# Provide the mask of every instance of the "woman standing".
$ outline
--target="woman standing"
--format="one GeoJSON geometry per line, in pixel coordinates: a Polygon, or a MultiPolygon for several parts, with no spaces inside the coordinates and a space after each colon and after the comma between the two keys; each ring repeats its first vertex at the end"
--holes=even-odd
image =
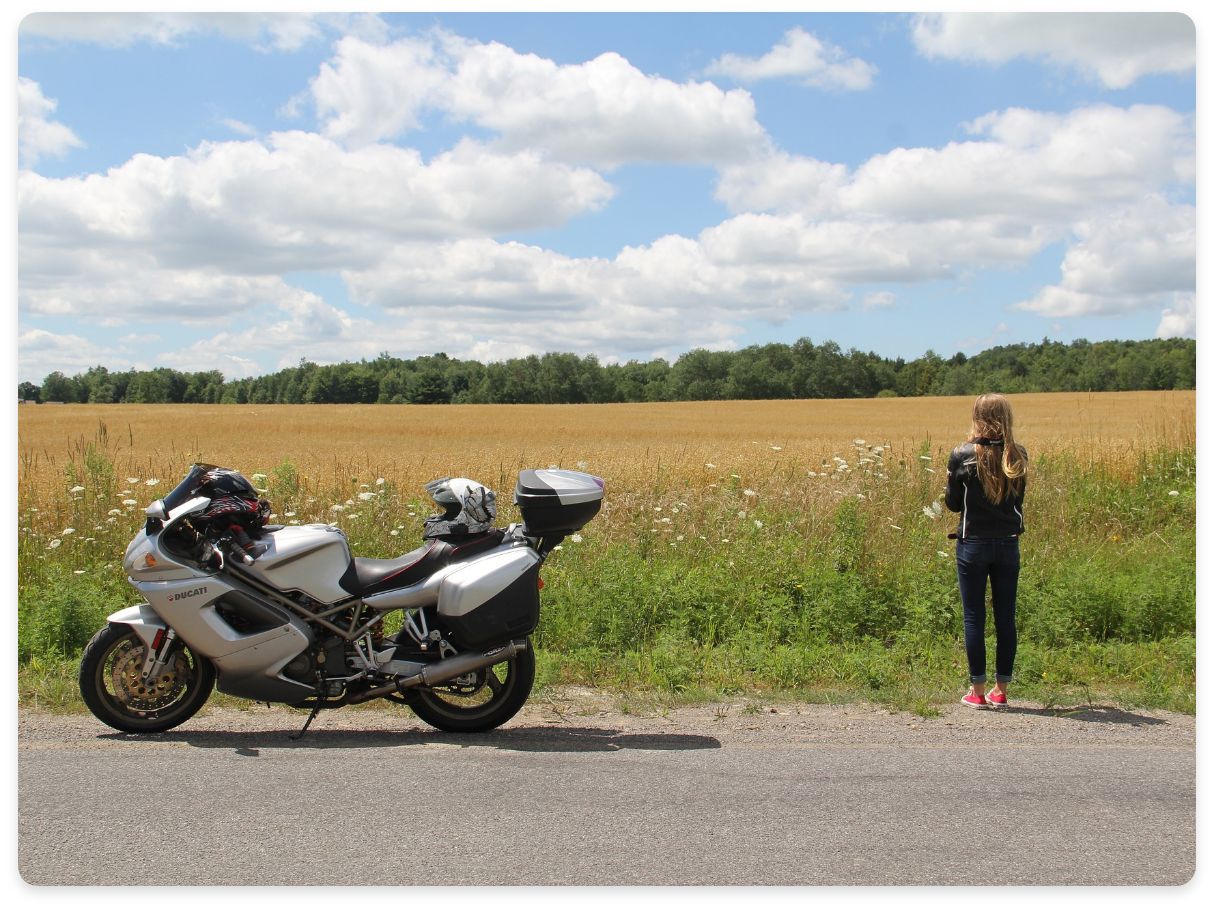
{"type": "Polygon", "coordinates": [[[971,686],[961,703],[972,706],[1007,706],[1006,687],[1012,676],[1016,647],[1015,605],[1020,562],[1019,537],[1024,531],[1022,508],[1028,469],[1026,450],[1014,442],[1011,406],[1005,397],[998,394],[984,394],[975,400],[969,441],[951,451],[945,502],[950,510],[961,514],[956,537],[957,572],[963,608],[965,639],[971,686]],[[996,672],[994,688],[986,694],[985,600],[989,578],[996,633],[996,672]]]}

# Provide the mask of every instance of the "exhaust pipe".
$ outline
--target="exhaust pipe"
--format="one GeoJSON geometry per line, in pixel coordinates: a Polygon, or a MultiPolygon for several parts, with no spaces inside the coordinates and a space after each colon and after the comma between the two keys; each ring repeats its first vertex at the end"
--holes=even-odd
{"type": "Polygon", "coordinates": [[[349,698],[349,704],[357,704],[388,695],[402,693],[409,689],[421,686],[432,687],[509,659],[527,648],[526,640],[512,642],[484,653],[473,652],[457,655],[424,667],[420,673],[396,680],[392,683],[353,694],[349,698]]]}

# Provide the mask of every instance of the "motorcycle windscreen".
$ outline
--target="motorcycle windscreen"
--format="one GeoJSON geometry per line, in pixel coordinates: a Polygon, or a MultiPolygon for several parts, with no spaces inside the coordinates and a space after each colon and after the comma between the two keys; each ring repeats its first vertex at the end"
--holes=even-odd
{"type": "Polygon", "coordinates": [[[166,514],[194,497],[202,486],[202,481],[209,471],[215,469],[214,465],[200,463],[193,465],[190,471],[182,481],[162,499],[166,514]]]}

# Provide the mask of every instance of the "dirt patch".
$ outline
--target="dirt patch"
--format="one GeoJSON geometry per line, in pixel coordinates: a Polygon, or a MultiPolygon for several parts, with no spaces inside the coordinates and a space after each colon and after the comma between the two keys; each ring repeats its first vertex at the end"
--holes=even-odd
{"type": "MultiPolygon", "coordinates": [[[[939,716],[925,717],[866,704],[828,705],[737,701],[681,706],[639,703],[617,693],[571,687],[540,693],[502,729],[561,730],[589,729],[612,734],[684,734],[715,738],[725,745],[760,747],[771,743],[834,746],[1018,747],[1195,748],[1196,717],[1168,712],[1129,710],[1110,705],[1086,705],[1064,708],[1017,702],[1005,709],[973,709],[960,705],[940,707],[939,716]]],[[[155,741],[157,736],[113,738],[114,732],[89,715],[55,715],[22,708],[18,718],[18,742],[22,748],[43,748],[64,743],[155,741]]],[[[233,733],[298,732],[307,712],[277,706],[251,705],[247,708],[206,708],[178,730],[233,733]]],[[[372,706],[323,712],[312,725],[312,731],[350,732],[413,731],[421,735],[431,730],[404,707],[372,706]]]]}

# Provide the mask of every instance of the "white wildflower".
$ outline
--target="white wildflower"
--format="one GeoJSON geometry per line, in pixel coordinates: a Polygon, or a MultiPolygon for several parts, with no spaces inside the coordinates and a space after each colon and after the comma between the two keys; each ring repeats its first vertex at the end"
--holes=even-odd
{"type": "Polygon", "coordinates": [[[881,455],[885,450],[883,446],[873,446],[871,450],[875,455],[881,455]]]}
{"type": "Polygon", "coordinates": [[[864,501],[868,498],[862,493],[857,493],[856,495],[858,500],[863,501],[864,501]]]}
{"type": "Polygon", "coordinates": [[[350,513],[347,517],[352,520],[354,519],[358,519],[360,517],[358,513],[350,513]]]}
{"type": "Polygon", "coordinates": [[[255,473],[251,475],[251,480],[256,483],[265,484],[268,478],[266,474],[262,473],[255,473]]]}
{"type": "Polygon", "coordinates": [[[329,511],[336,512],[342,512],[345,510],[345,506],[341,504],[335,504],[330,506],[329,511]]]}
{"type": "Polygon", "coordinates": [[[717,465],[710,463],[705,463],[705,467],[708,469],[715,469],[717,465]]]}
{"type": "Polygon", "coordinates": [[[154,479],[149,479],[144,482],[146,486],[155,486],[160,483],[159,479],[152,478],[154,479]]]}
{"type": "Polygon", "coordinates": [[[361,492],[358,494],[358,498],[363,501],[370,501],[376,498],[377,494],[372,492],[361,492]]]}
{"type": "Polygon", "coordinates": [[[866,445],[866,440],[859,438],[853,439],[853,444],[858,447],[862,447],[866,445]]]}
{"type": "Polygon", "coordinates": [[[72,527],[68,527],[61,532],[61,536],[69,536],[75,533],[76,529],[72,527]]]}
{"type": "Polygon", "coordinates": [[[672,519],[668,517],[664,517],[659,520],[659,522],[664,524],[668,524],[672,523],[672,519]]]}
{"type": "Polygon", "coordinates": [[[773,445],[769,447],[772,448],[770,449],[777,452],[782,451],[782,447],[780,446],[773,445]]]}
{"type": "Polygon", "coordinates": [[[386,483],[386,479],[381,477],[376,479],[375,484],[378,486],[384,486],[386,483]]]}
{"type": "Polygon", "coordinates": [[[394,536],[395,537],[400,535],[400,531],[398,529],[394,529],[389,532],[390,536],[394,536]]]}
{"type": "Polygon", "coordinates": [[[764,526],[762,521],[755,519],[754,522],[754,526],[758,529],[762,529],[764,526]]]}
{"type": "Polygon", "coordinates": [[[354,506],[355,502],[352,498],[345,500],[345,505],[350,506],[354,506]]]}
{"type": "Polygon", "coordinates": [[[653,507],[653,511],[657,512],[661,512],[662,511],[662,507],[660,506],[656,506],[658,507],[653,507]]]}
{"type": "Polygon", "coordinates": [[[756,491],[748,488],[743,491],[744,495],[748,497],[753,497],[757,495],[756,491]]]}
{"type": "Polygon", "coordinates": [[[131,495],[133,490],[127,489],[124,490],[120,491],[118,495],[126,496],[127,495],[131,495]]]}
{"type": "Polygon", "coordinates": [[[86,537],[83,541],[87,543],[96,541],[96,537],[86,537]]]}
{"type": "Polygon", "coordinates": [[[812,470],[808,470],[806,475],[810,477],[814,477],[818,476],[817,472],[816,472],[812,470]]]}
{"type": "Polygon", "coordinates": [[[939,501],[937,500],[931,503],[931,509],[938,518],[942,513],[942,507],[939,501]]]}
{"type": "Polygon", "coordinates": [[[943,558],[948,558],[949,554],[944,551],[940,550],[938,550],[937,555],[943,558]]]}
{"type": "Polygon", "coordinates": [[[684,535],[677,535],[676,540],[679,541],[683,541],[684,539],[684,535]]]}
{"type": "Polygon", "coordinates": [[[553,551],[557,551],[562,549],[562,545],[558,545],[554,547],[553,546],[553,551]]]}
{"type": "Polygon", "coordinates": [[[117,509],[110,509],[107,514],[111,516],[119,516],[123,514],[121,510],[117,509]]]}
{"type": "Polygon", "coordinates": [[[140,482],[140,478],[136,477],[127,477],[125,481],[129,484],[136,484],[140,482]]]}
{"type": "Polygon", "coordinates": [[[722,538],[720,542],[723,544],[726,544],[730,542],[728,538],[722,538]]]}
{"type": "Polygon", "coordinates": [[[571,542],[576,543],[582,543],[583,539],[582,535],[575,533],[569,537],[571,542]]]}
{"type": "Polygon", "coordinates": [[[121,502],[124,506],[133,507],[137,505],[137,501],[133,499],[125,499],[121,502]]]}
{"type": "Polygon", "coordinates": [[[1172,490],[1170,491],[1169,491],[1168,495],[1172,497],[1176,497],[1180,495],[1178,490],[1172,490]]]}
{"type": "Polygon", "coordinates": [[[293,511],[288,511],[285,513],[285,517],[290,518],[295,517],[297,513],[293,511]]]}
{"type": "Polygon", "coordinates": [[[85,488],[83,486],[77,485],[70,488],[69,492],[73,494],[77,493],[84,492],[85,488]]]}
{"type": "Polygon", "coordinates": [[[740,519],[746,519],[748,512],[742,510],[737,513],[737,517],[740,519]]]}
{"type": "Polygon", "coordinates": [[[923,514],[928,518],[932,520],[935,520],[939,518],[939,514],[933,510],[930,506],[924,506],[922,510],[923,514]]]}
{"type": "Polygon", "coordinates": [[[52,539],[49,543],[49,549],[55,549],[61,546],[62,542],[60,539],[52,539]]]}

